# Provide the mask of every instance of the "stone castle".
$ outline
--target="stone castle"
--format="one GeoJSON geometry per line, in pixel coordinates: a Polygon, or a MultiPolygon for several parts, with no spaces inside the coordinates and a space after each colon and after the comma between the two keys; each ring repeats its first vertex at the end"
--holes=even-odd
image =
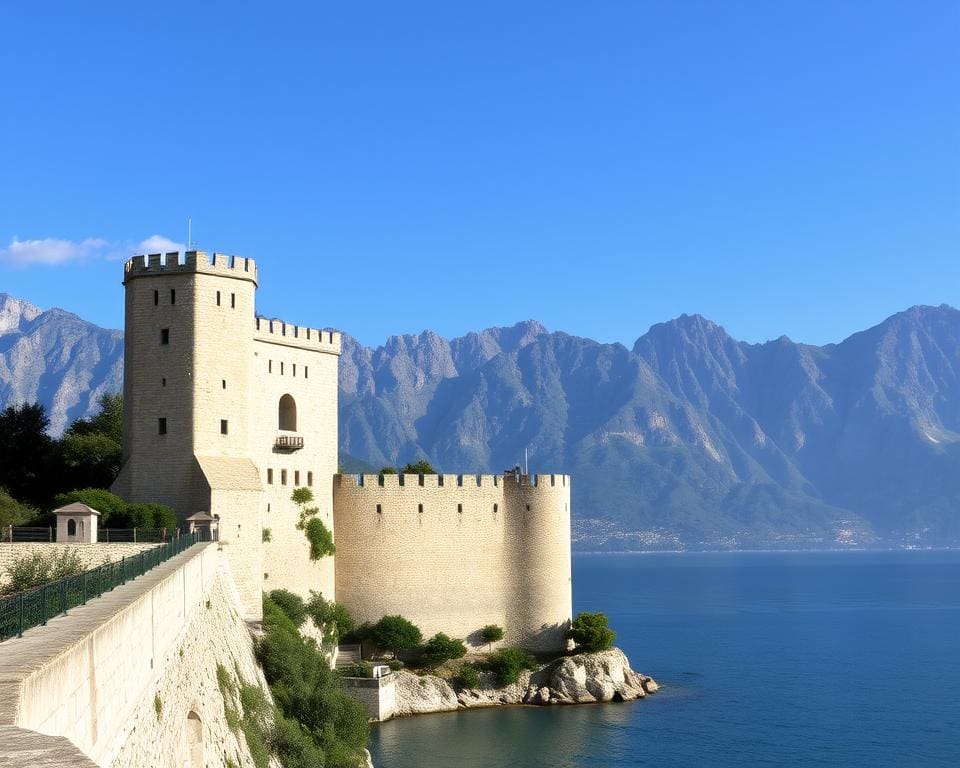
{"type": "Polygon", "coordinates": [[[340,333],[297,326],[256,316],[257,265],[250,259],[192,251],[134,257],[125,264],[124,466],[112,490],[128,500],[161,502],[174,508],[182,519],[203,510],[218,518],[220,538],[248,620],[261,618],[261,592],[283,587],[308,598],[311,589],[345,605],[359,623],[398,613],[417,623],[427,637],[439,631],[478,643],[478,630],[489,623],[504,627],[504,643],[547,651],[565,647],[564,632],[571,618],[570,479],[564,475],[338,475],[338,366],[340,333]],[[319,518],[333,532],[336,554],[311,561],[309,541],[297,526],[301,510],[290,497],[299,486],[312,490],[319,518]]]}

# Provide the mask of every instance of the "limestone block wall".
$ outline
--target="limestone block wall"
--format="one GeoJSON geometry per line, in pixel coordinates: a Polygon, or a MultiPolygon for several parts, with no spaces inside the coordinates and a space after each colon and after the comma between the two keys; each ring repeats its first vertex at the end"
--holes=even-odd
{"type": "Polygon", "coordinates": [[[566,647],[562,635],[572,615],[568,476],[542,475],[536,477],[429,475],[338,475],[334,480],[334,513],[337,548],[336,560],[337,600],[345,604],[358,622],[375,621],[387,614],[402,614],[418,625],[427,637],[439,632],[480,644],[477,632],[485,624],[498,624],[506,630],[503,642],[551,652],[566,647]]]}
{"type": "Polygon", "coordinates": [[[285,588],[306,597],[312,589],[331,599],[335,597],[333,558],[310,561],[309,546],[302,530],[296,529],[300,511],[290,498],[295,487],[310,487],[320,519],[333,531],[332,478],[336,472],[338,454],[337,367],[341,336],[335,332],[302,328],[260,318],[256,323],[253,365],[255,385],[251,454],[258,465],[265,491],[262,498],[263,526],[271,530],[271,541],[264,546],[264,589],[285,588]],[[280,429],[279,406],[283,397],[292,398],[296,411],[296,429],[280,429]],[[303,448],[291,452],[275,448],[276,437],[281,436],[303,437],[303,448]]]}
{"type": "Polygon", "coordinates": [[[64,736],[99,766],[153,766],[157,768],[225,766],[228,758],[240,766],[253,765],[242,737],[229,731],[216,679],[217,663],[243,676],[248,683],[261,683],[248,633],[240,615],[240,601],[227,562],[216,544],[193,548],[94,601],[2,645],[0,656],[0,724],[54,736],[64,736]]]}
{"type": "Polygon", "coordinates": [[[4,585],[8,579],[7,570],[16,561],[35,552],[60,554],[65,551],[76,552],[84,569],[91,569],[108,562],[118,561],[124,557],[131,557],[158,545],[154,543],[98,543],[92,544],[70,543],[17,542],[0,544],[0,588],[4,585]]]}
{"type": "Polygon", "coordinates": [[[229,671],[234,680],[238,677],[267,691],[267,685],[254,657],[250,633],[238,610],[237,594],[230,580],[221,572],[205,597],[211,605],[202,604],[185,632],[173,646],[152,689],[139,703],[131,718],[138,726],[128,735],[110,768],[205,766],[220,768],[229,758],[237,766],[252,768],[253,764],[241,732],[231,731],[225,720],[224,705],[216,674],[218,663],[229,671]],[[201,734],[199,750],[193,739],[197,729],[201,734]],[[160,715],[156,713],[155,696],[160,700],[160,715]]]}

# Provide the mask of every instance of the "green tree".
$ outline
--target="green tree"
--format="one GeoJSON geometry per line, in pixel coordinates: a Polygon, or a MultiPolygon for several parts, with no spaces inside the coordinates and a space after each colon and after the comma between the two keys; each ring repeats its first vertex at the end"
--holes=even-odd
{"type": "Polygon", "coordinates": [[[480,631],[480,637],[489,647],[489,645],[502,639],[504,635],[504,629],[498,625],[493,624],[489,625],[485,625],[480,631]]]}
{"type": "Polygon", "coordinates": [[[430,638],[424,646],[421,657],[428,665],[438,665],[446,661],[462,658],[468,652],[463,640],[453,639],[443,633],[438,633],[430,638]]]}
{"type": "Polygon", "coordinates": [[[397,615],[383,616],[373,627],[371,634],[373,639],[379,647],[394,652],[412,649],[420,644],[422,640],[422,634],[420,629],[404,617],[397,615]]]}
{"type": "Polygon", "coordinates": [[[393,474],[397,474],[397,468],[390,466],[385,466],[380,469],[379,474],[384,475],[393,474]]]}
{"type": "Polygon", "coordinates": [[[416,462],[406,464],[400,471],[401,474],[437,474],[436,470],[433,467],[426,459],[421,459],[416,462]]]}
{"type": "Polygon", "coordinates": [[[574,640],[578,651],[592,652],[605,650],[611,647],[616,637],[615,632],[609,628],[607,615],[600,612],[595,613],[581,612],[574,620],[570,628],[566,633],[566,638],[574,640]]]}
{"type": "Polygon", "coordinates": [[[49,420],[42,404],[36,403],[7,407],[0,414],[0,486],[5,487],[13,497],[25,503],[42,508],[46,508],[57,489],[58,477],[52,470],[55,463],[55,444],[48,434],[49,420]]]}
{"type": "Polygon", "coordinates": [[[54,498],[53,504],[57,508],[76,502],[83,503],[101,513],[99,524],[102,528],[109,521],[113,527],[127,527],[127,502],[118,496],[105,489],[92,487],[78,489],[58,494],[54,498]]]}
{"type": "Polygon", "coordinates": [[[177,520],[173,509],[165,505],[157,503],[131,503],[126,505],[123,514],[123,526],[121,526],[119,520],[113,524],[118,527],[161,529],[167,529],[168,533],[174,531],[177,527],[177,520]]]}
{"type": "Polygon", "coordinates": [[[281,716],[275,720],[276,728],[272,747],[286,768],[305,768],[309,766],[323,766],[327,768],[353,768],[365,764],[363,751],[369,734],[369,725],[364,707],[344,693],[339,675],[331,670],[326,659],[313,642],[302,637],[293,622],[268,596],[264,596],[264,637],[257,643],[256,653],[281,716]]]}
{"type": "Polygon", "coordinates": [[[23,525],[30,521],[38,515],[38,510],[30,505],[20,503],[9,494],[4,487],[0,487],[0,529],[10,526],[23,525]]]}
{"type": "Polygon", "coordinates": [[[354,629],[354,620],[344,605],[327,600],[319,592],[311,591],[306,606],[307,615],[311,618],[315,627],[324,632],[324,638],[326,642],[335,643],[349,634],[354,629]]]}
{"type": "Polygon", "coordinates": [[[102,487],[110,486],[118,474],[122,464],[123,401],[121,395],[103,395],[99,400],[99,410],[94,416],[75,420],[66,430],[59,443],[59,459],[68,482],[75,487],[79,485],[102,487]]]}
{"type": "Polygon", "coordinates": [[[269,598],[290,620],[297,627],[302,626],[307,617],[307,610],[303,599],[298,595],[285,589],[277,589],[269,592],[269,598]]]}

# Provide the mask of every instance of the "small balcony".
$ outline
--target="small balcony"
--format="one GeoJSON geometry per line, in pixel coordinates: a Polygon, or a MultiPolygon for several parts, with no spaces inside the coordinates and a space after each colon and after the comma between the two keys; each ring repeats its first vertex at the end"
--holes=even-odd
{"type": "Polygon", "coordinates": [[[275,448],[280,451],[287,452],[291,452],[299,450],[304,447],[304,436],[293,434],[281,434],[276,437],[275,444],[275,448]]]}

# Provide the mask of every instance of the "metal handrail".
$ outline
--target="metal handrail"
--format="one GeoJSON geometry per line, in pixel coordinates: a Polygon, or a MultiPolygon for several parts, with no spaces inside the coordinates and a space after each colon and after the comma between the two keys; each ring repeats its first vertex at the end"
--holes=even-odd
{"type": "Polygon", "coordinates": [[[116,587],[136,578],[187,549],[200,541],[199,533],[194,532],[169,539],[167,542],[134,555],[70,576],[10,595],[0,597],[0,643],[13,637],[19,637],[28,629],[46,624],[49,619],[61,614],[65,615],[71,609],[84,604],[91,598],[98,597],[116,587]]]}

